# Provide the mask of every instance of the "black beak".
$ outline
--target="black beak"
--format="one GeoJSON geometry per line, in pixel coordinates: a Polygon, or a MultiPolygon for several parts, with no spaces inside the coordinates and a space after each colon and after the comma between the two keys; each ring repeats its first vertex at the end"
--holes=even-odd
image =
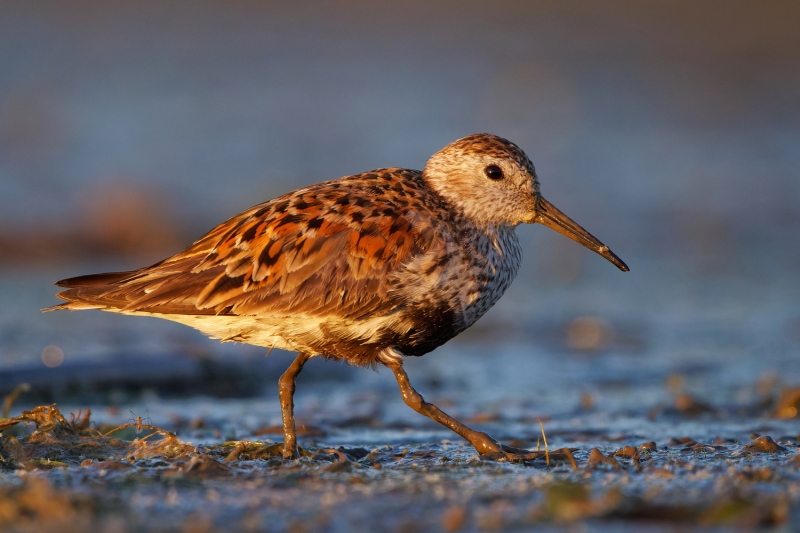
{"type": "Polygon", "coordinates": [[[534,222],[542,224],[560,233],[581,244],[597,253],[618,267],[621,271],[629,271],[628,266],[605,245],[582,227],[576,223],[546,200],[542,196],[538,196],[536,202],[534,222]]]}

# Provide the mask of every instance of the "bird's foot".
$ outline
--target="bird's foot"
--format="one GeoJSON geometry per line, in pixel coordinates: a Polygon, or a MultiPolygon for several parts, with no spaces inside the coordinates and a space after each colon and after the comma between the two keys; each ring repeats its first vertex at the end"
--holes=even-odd
{"type": "Polygon", "coordinates": [[[490,460],[523,463],[527,461],[532,461],[545,455],[545,452],[537,452],[509,446],[500,443],[487,434],[482,432],[475,432],[471,437],[470,441],[476,449],[482,458],[490,460]]]}
{"type": "Polygon", "coordinates": [[[535,460],[545,455],[545,452],[540,452],[527,450],[500,444],[499,445],[499,450],[488,454],[481,454],[482,457],[489,460],[510,462],[511,463],[523,463],[535,460]]]}

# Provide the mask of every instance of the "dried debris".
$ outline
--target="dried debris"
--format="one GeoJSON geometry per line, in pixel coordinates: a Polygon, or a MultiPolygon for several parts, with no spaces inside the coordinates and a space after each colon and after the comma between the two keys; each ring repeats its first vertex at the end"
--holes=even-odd
{"type": "Polygon", "coordinates": [[[771,453],[786,452],[789,450],[785,447],[780,445],[774,441],[772,437],[768,436],[759,436],[748,445],[744,446],[744,450],[757,453],[771,453]]]}
{"type": "Polygon", "coordinates": [[[4,436],[0,442],[0,450],[6,467],[11,468],[21,467],[26,468],[76,466],[88,460],[99,461],[181,457],[191,453],[194,447],[182,442],[173,434],[154,426],[135,422],[123,424],[106,433],[90,427],[90,410],[66,420],[55,405],[37,407],[29,411],[25,411],[18,417],[0,420],[0,430],[5,434],[8,429],[23,423],[34,423],[36,428],[27,437],[19,439],[13,435],[4,436]],[[128,441],[115,438],[111,435],[130,427],[149,432],[143,437],[128,441]]]}
{"type": "Polygon", "coordinates": [[[587,467],[595,467],[601,465],[607,465],[611,467],[615,470],[620,470],[620,465],[614,457],[607,457],[597,448],[593,448],[590,453],[589,458],[587,462],[587,467]]]}
{"type": "Polygon", "coordinates": [[[678,436],[662,443],[636,441],[624,434],[594,434],[594,440],[607,443],[601,447],[549,449],[563,436],[541,435],[546,448],[529,452],[520,465],[478,457],[464,444],[449,443],[398,446],[356,447],[304,446],[298,460],[284,460],[281,444],[240,440],[198,446],[181,441],[176,435],[136,416],[125,424],[101,430],[93,426],[90,410],[66,417],[53,405],[37,407],[12,418],[0,419],[0,528],[22,531],[193,530],[224,531],[233,523],[243,530],[284,529],[311,531],[347,531],[349,502],[371,507],[368,526],[377,530],[482,530],[524,529],[543,522],[562,523],[604,520],[642,521],[682,525],[724,526],[741,523],[751,527],[789,523],[800,492],[799,446],[796,440],[756,434],[748,445],[717,438],[708,443],[678,436]],[[715,489],[703,483],[715,478],[715,489]]]}

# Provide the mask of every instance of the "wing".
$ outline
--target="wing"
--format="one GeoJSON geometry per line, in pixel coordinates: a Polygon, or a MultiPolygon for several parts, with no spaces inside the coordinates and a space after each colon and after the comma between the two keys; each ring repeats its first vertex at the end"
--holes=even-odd
{"type": "Polygon", "coordinates": [[[444,244],[436,231],[437,221],[427,206],[432,201],[419,172],[401,169],[380,169],[375,171],[327,182],[298,190],[252,208],[218,226],[183,252],[154,265],[134,272],[80,277],[58,283],[71,289],[57,295],[69,302],[56,308],[101,308],[126,312],[250,315],[278,317],[301,316],[335,316],[345,319],[355,319],[389,313],[403,305],[402,296],[394,290],[398,275],[408,265],[423,255],[435,265],[437,255],[446,254],[444,244]]]}

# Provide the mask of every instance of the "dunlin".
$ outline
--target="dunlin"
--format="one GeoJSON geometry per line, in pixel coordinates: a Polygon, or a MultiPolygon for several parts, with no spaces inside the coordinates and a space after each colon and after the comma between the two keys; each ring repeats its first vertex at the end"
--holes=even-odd
{"type": "Polygon", "coordinates": [[[474,134],[456,141],[434,154],[422,171],[394,168],[383,168],[302,188],[251,208],[222,223],[184,251],[151,266],[133,271],[97,274],[62,280],[56,285],[69,288],[57,295],[67,302],[48,309],[97,309],[124,314],[153,316],[190,325],[212,338],[300,352],[278,383],[284,430],[284,457],[297,457],[293,401],[296,377],[310,357],[319,356],[361,366],[382,364],[392,369],[407,405],[458,433],[485,456],[518,460],[526,452],[502,445],[484,433],[470,429],[431,404],[412,387],[403,368],[404,357],[424,355],[472,325],[501,297],[519,271],[522,250],[514,230],[521,223],[542,223],[600,254],[625,272],[629,268],[601,242],[542,198],[534,167],[523,151],[511,142],[491,134],[474,134]]]}

